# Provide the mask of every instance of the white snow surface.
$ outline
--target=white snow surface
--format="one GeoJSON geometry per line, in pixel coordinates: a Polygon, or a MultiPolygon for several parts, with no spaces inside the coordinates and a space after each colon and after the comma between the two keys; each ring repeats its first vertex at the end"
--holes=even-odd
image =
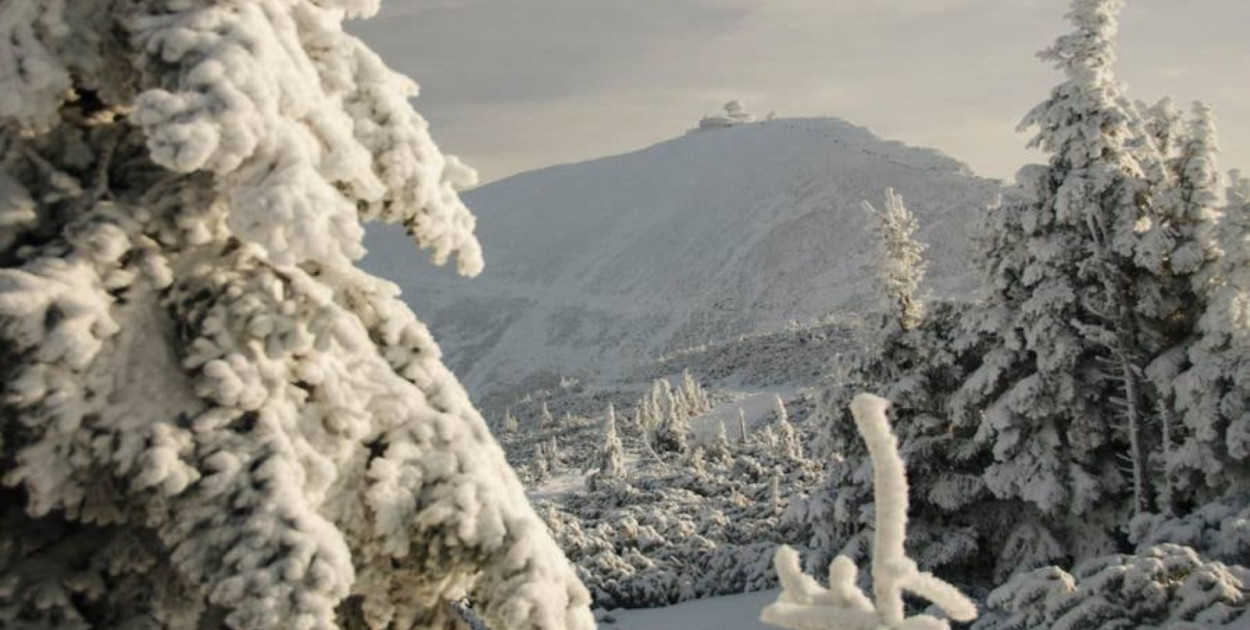
{"type": "Polygon", "coordinates": [[[612,623],[599,622],[599,630],[773,630],[772,626],[767,626],[760,621],[760,610],[776,598],[779,590],[768,590],[728,596],[701,599],[661,608],[626,610],[614,610],[610,614],[616,620],[612,623]]]}
{"type": "Polygon", "coordinates": [[[918,239],[929,244],[927,289],[945,298],[969,295],[977,280],[966,264],[971,220],[998,194],[999,183],[975,177],[964,165],[938,152],[881,140],[867,130],[835,118],[773,120],[684,136],[632,153],[538,170],[480,187],[464,195],[478,219],[477,233],[488,256],[483,274],[468,282],[425,263],[399,231],[371,231],[366,242],[370,252],[362,266],[399,283],[414,309],[430,324],[452,368],[477,396],[511,387],[537,372],[582,376],[618,373],[662,353],[739,334],[778,329],[791,321],[808,321],[875,302],[873,263],[876,244],[860,202],[879,199],[889,186],[904,196],[920,224],[918,239]]]}

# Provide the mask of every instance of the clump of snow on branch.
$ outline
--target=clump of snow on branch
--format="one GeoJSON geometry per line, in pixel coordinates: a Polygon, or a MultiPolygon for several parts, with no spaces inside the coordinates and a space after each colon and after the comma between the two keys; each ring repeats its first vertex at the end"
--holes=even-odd
{"type": "Polygon", "coordinates": [[[457,252],[462,272],[473,274],[482,268],[480,249],[472,234],[474,219],[454,192],[477,181],[473,171],[435,148],[423,121],[406,102],[417,92],[416,84],[387,68],[363,43],[344,34],[330,11],[311,8],[315,3],[297,3],[295,12],[273,0],[234,7],[191,2],[185,9],[136,16],[133,28],[146,65],[162,64],[165,81],[136,95],[130,120],[144,130],[153,161],[175,172],[209,171],[217,176],[231,204],[229,223],[235,234],[263,245],[275,261],[284,264],[313,260],[339,262],[361,258],[363,232],[357,215],[404,223],[422,246],[432,248],[436,263],[457,252]]]}
{"type": "Polygon", "coordinates": [[[873,462],[876,502],[876,528],[873,541],[873,599],[868,598],[856,584],[857,569],[850,559],[839,555],[829,566],[829,588],[823,588],[811,577],[802,573],[797,552],[785,545],[776,552],[775,565],[783,590],[776,602],[762,610],[761,619],[768,624],[793,630],[876,630],[882,628],[916,630],[948,630],[948,621],[927,614],[905,617],[903,591],[910,592],[930,600],[956,621],[970,621],[976,617],[976,606],[954,587],[926,572],[921,572],[904,551],[908,497],[907,481],[897,442],[886,417],[887,400],[868,394],[860,394],[852,401],[851,408],[858,429],[866,443],[873,462]]]}

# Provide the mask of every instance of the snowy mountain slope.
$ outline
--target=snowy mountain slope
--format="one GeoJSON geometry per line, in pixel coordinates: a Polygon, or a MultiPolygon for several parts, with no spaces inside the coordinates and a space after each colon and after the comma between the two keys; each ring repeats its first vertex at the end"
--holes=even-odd
{"type": "Polygon", "coordinates": [[[465,280],[429,266],[398,232],[372,232],[365,267],[399,282],[412,306],[432,327],[452,367],[477,395],[515,386],[536,373],[610,377],[667,351],[823,317],[831,312],[862,309],[874,303],[871,261],[875,251],[861,199],[878,202],[887,186],[897,188],[921,222],[919,237],[930,245],[929,288],[943,297],[967,294],[975,279],[965,263],[970,220],[996,196],[998,183],[974,177],[965,166],[937,152],[880,140],[867,130],[837,119],[783,119],[694,133],[632,153],[534,171],[484,186],[465,195],[476,216],[488,266],[479,279],[465,280]]]}

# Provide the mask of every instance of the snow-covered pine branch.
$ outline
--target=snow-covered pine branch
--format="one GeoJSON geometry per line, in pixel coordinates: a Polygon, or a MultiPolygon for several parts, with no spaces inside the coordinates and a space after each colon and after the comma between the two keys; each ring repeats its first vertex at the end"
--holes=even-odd
{"type": "Polygon", "coordinates": [[[875,484],[876,528],[874,535],[872,569],[875,598],[869,599],[856,584],[857,569],[850,559],[839,555],[829,566],[829,588],[822,588],[813,578],[802,573],[797,552],[787,546],[780,547],[775,556],[775,565],[783,590],[776,602],[763,609],[760,619],[768,624],[793,630],[876,630],[880,629],[949,630],[948,621],[927,615],[905,617],[902,593],[907,591],[928,599],[957,621],[970,621],[977,616],[975,605],[954,587],[926,572],[920,572],[904,550],[908,497],[907,481],[896,438],[890,428],[886,413],[889,403],[884,399],[868,394],[858,394],[852,402],[851,411],[872,458],[875,484]]]}

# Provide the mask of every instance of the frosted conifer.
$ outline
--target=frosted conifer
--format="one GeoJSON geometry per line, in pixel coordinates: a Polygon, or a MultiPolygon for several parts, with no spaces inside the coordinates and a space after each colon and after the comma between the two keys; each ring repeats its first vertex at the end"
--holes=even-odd
{"type": "Polygon", "coordinates": [[[468,595],[476,614],[497,628],[592,628],[588,595],[528,504],[521,486],[423,324],[398,300],[398,288],[357,270],[366,219],[402,224],[439,265],[455,255],[460,272],[473,275],[483,267],[472,218],[455,191],[475,182],[473,171],[438,150],[409,101],[417,89],[341,28],[342,19],[376,12],[377,2],[285,0],[226,3],[199,0],[98,3],[8,0],[0,5],[0,412],[4,427],[0,455],[0,626],[76,628],[453,628],[460,623],[450,603],[468,595]]]}
{"type": "Polygon", "coordinates": [[[556,436],[552,435],[547,441],[545,445],[545,453],[549,468],[553,472],[557,470],[563,463],[563,458],[556,436]]]}
{"type": "Polygon", "coordinates": [[[789,417],[784,402],[780,396],[775,396],[774,401],[776,421],[776,431],[779,454],[783,458],[794,460],[802,457],[802,446],[797,432],[794,427],[789,421],[789,417]]]}
{"type": "Polygon", "coordinates": [[[661,452],[686,453],[688,449],[689,419],[686,413],[685,406],[681,404],[669,393],[666,398],[669,404],[665,405],[670,411],[661,418],[658,426],[654,432],[654,447],[661,452]]]}
{"type": "Polygon", "coordinates": [[[626,475],[623,447],[617,431],[614,406],[609,403],[604,423],[604,443],[600,450],[598,470],[589,478],[592,491],[604,479],[623,479],[626,475]]]}
{"type": "Polygon", "coordinates": [[[781,482],[781,469],[778,467],[774,469],[769,481],[768,496],[769,509],[770,513],[777,515],[782,513],[784,506],[780,488],[781,482]]]}
{"type": "Polygon", "coordinates": [[[710,410],[711,406],[710,400],[706,391],[693,377],[687,368],[682,373],[679,393],[688,411],[692,416],[710,410]]]}
{"type": "Polygon", "coordinates": [[[726,426],[723,419],[719,419],[717,423],[716,432],[709,450],[712,456],[718,459],[723,459],[729,456],[731,451],[726,426]]]}
{"type": "Polygon", "coordinates": [[[1184,124],[1182,112],[1176,107],[1172,99],[1165,97],[1151,106],[1139,101],[1136,106],[1142,117],[1143,130],[1153,144],[1155,149],[1163,156],[1171,156],[1176,152],[1184,135],[1184,124]]]}
{"type": "Polygon", "coordinates": [[[1116,20],[1121,0],[1074,0],[1069,17],[1075,28],[1040,55],[1064,71],[1067,80],[1026,116],[1020,127],[1038,129],[1032,144],[1051,154],[1050,165],[1022,168],[1016,188],[1000,207],[991,210],[983,252],[987,278],[984,305],[970,320],[972,328],[993,338],[980,367],[964,384],[956,407],[965,413],[984,408],[986,437],[993,441],[995,460],[983,478],[999,498],[1020,498],[1051,514],[1083,514],[1126,498],[1137,512],[1151,507],[1148,427],[1157,399],[1144,376],[1145,365],[1160,351],[1159,322],[1167,320],[1175,303],[1163,303],[1171,271],[1150,272],[1166,255],[1143,251],[1142,229],[1171,220],[1174,208],[1155,199],[1144,175],[1143,160],[1159,161],[1129,143],[1136,122],[1112,73],[1116,20]],[[1130,464],[1127,476],[1114,463],[1121,457],[1130,464]]]}
{"type": "Polygon", "coordinates": [[[878,238],[880,249],[879,271],[882,285],[880,294],[885,295],[892,312],[905,331],[919,324],[923,317],[924,306],[920,290],[926,267],[923,256],[926,246],[915,240],[914,234],[918,228],[917,220],[904,205],[902,197],[890,188],[885,191],[886,203],[882,210],[877,210],[869,201],[863,201],[862,206],[875,219],[874,228],[878,238]]]}
{"type": "Polygon", "coordinates": [[[1224,254],[1217,264],[1212,282],[1205,287],[1208,305],[1198,324],[1200,339],[1188,350],[1189,368],[1176,379],[1177,404],[1182,413],[1170,460],[1185,496],[1202,501],[1218,497],[1230,490],[1244,487],[1250,475],[1247,471],[1250,460],[1250,391],[1243,376],[1250,367],[1250,182],[1233,171],[1227,194],[1227,205],[1221,227],[1220,243],[1224,254]]]}

